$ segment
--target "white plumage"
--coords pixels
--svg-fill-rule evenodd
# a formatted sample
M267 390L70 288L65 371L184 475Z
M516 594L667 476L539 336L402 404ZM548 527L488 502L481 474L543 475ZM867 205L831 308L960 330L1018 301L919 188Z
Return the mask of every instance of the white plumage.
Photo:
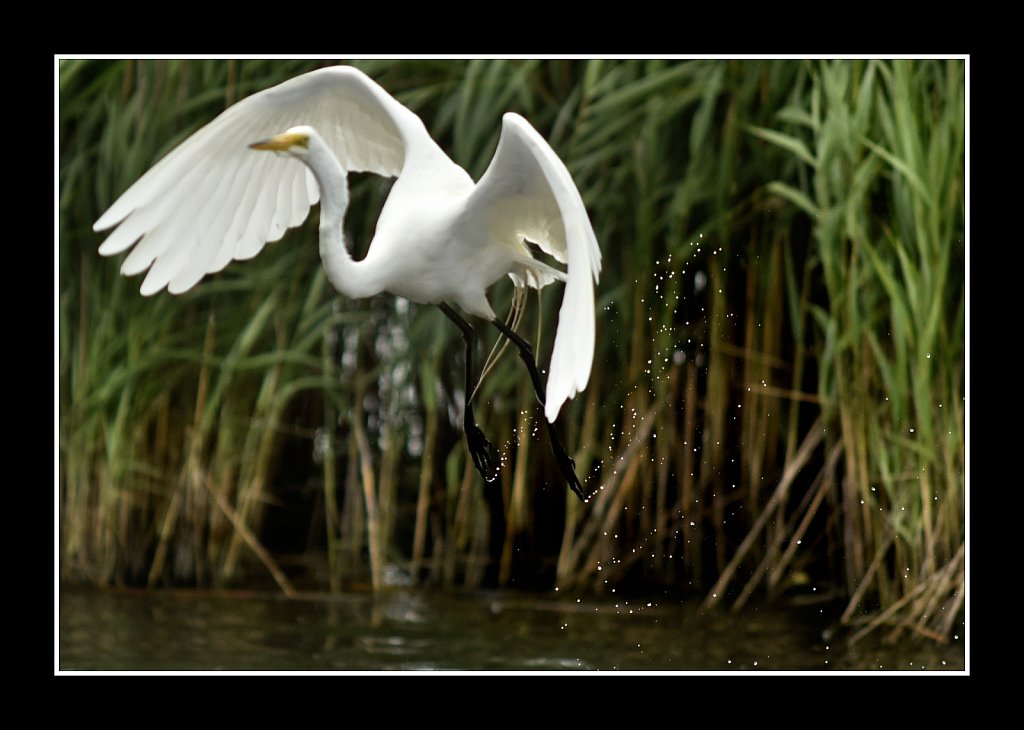
M305 74L239 101L176 148L133 184L93 225L97 231L117 226L99 248L104 256L130 250L121 267L126 276L147 272L140 291L149 296L165 288L176 294L192 288L204 275L221 270L232 260L246 260L305 220L312 205L321 202L321 255L331 283L344 295L359 297L387 291L422 304L455 303L469 314L495 320L485 290L502 276L510 275L517 286L541 287L559 279L566 281L545 396L545 416L553 423L563 403L587 386L593 357L595 321L593 291L601 266L601 252L579 193L562 161L523 117L505 114L498 148L490 165L477 184L432 141L420 118L354 67L331 67ZM348 201L346 173L364 171L397 178L379 218L373 240L363 261L353 261L343 242L342 225ZM567 267L564 273L535 259L525 241L529 240ZM277 141L260 149L275 149L285 154L267 154L250 150L250 143L269 138Z

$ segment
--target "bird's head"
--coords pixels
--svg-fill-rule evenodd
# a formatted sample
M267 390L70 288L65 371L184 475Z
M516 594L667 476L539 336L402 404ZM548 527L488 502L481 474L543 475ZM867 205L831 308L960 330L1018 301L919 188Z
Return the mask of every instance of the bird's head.
M310 142L315 135L315 131L309 126L297 126L275 136L250 144L249 147L256 150L268 150L288 154L301 159L309 153Z

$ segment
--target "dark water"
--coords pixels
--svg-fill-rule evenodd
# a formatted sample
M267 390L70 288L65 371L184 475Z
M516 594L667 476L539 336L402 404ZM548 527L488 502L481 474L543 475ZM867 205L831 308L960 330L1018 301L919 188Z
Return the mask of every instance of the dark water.
M410 591L381 596L349 595L290 600L276 595L173 592L82 592L65 590L60 593L56 666L61 672L77 670L182 671L204 670L323 671L601 671L965 670L963 635L947 645L916 642L894 647L864 640L851 650L841 641L826 642L822 637L828 623L817 610L752 609L737 617L724 611L706 615L696 602L605 599L558 599L506 593L455 595Z

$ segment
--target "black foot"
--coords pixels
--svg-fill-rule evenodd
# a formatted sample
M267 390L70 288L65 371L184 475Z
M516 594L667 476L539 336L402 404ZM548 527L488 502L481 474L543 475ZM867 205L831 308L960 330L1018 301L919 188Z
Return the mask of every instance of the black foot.
M468 423L465 428L467 444L475 466L485 481L489 483L495 482L499 476L500 462L496 448L489 442L480 429L475 423Z
M560 442L552 430L550 430L552 450L563 476L566 480L570 489L578 496L580 500L586 502L586 497L583 491L583 488L575 472L575 461L570 457L566 453Z
M520 356L530 375L538 401L543 408L545 402L545 390L533 356L533 350L531 344L520 337L500 320L495 319L491 321L519 350ZM575 462L566 453L551 422L546 422L550 438L552 451L559 465L560 469L570 488L583 502L587 501L582 486L575 472Z

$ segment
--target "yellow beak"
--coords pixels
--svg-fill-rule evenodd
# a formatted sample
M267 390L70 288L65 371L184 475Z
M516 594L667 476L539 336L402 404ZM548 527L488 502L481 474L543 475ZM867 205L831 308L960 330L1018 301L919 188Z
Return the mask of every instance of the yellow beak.
M298 145L305 146L309 143L304 135L296 133L283 133L270 138L253 143L249 145L250 148L258 150L286 151L293 146Z

